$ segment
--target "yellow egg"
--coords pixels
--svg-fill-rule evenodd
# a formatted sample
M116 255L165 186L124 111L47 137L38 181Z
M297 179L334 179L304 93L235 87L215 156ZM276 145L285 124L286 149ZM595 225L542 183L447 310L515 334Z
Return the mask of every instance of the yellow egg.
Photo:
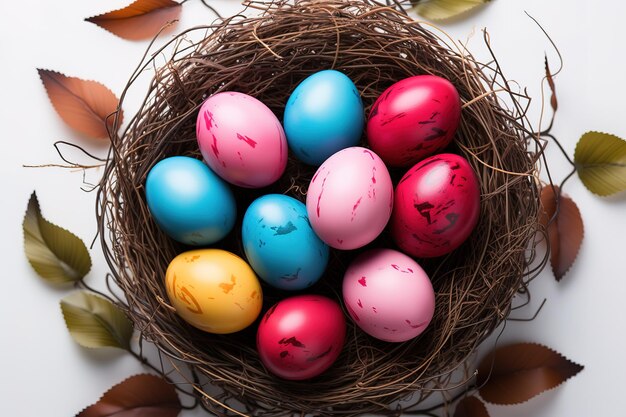
M171 303L181 317L190 324L207 332L221 334L237 332L252 324L260 313L262 305L262 288L253 270L244 260L232 253L218 249L200 249L182 253L172 260L167 270L165 280L167 293Z

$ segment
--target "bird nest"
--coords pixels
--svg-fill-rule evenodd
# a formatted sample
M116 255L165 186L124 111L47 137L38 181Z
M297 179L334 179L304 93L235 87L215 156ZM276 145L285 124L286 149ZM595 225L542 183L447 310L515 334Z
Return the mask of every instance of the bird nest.
M536 176L537 149L525 121L524 96L512 92L495 59L481 63L435 28L415 22L403 11L401 3L381 4L372 0L302 0L245 3L247 10L262 9L251 17L242 14L182 33L169 42L175 49L162 67L153 63L162 51L149 56L129 81L129 88L143 69L154 65L156 69L143 103L122 134L111 133L111 152L98 193L97 213L104 251L114 281L124 294L122 305L143 340L152 342L189 384L184 386L203 402L204 407L218 415L249 414L273 416L299 414L327 415L398 414L398 401L410 397L407 407L422 402L431 392L451 387L454 373L510 313L514 294L524 290L532 271L539 204ZM401 79L420 74L433 74L448 79L458 89L463 107L459 129L449 150L465 157L476 172L481 188L481 215L473 234L459 249L439 259L418 260L430 276L436 295L435 315L428 329L414 340L395 344L374 340L348 320L345 347L334 365L320 376L306 382L284 381L264 369L255 346L256 325L232 335L207 334L183 322L168 302L163 276L171 259L188 248L167 237L152 220L144 197L147 172L161 159L178 154L201 158L196 139L196 118L202 101L218 91L239 91L260 99L281 119L289 95L299 82L316 71L332 68L347 73L360 91L366 111L386 88ZM277 183L263 190L234 189L240 215L254 198L266 193L285 193L303 201L314 170L290 157L286 172ZM341 281L347 265L359 251L331 251L331 260L325 276L309 292L325 295L341 302ZM240 232L241 218L228 238L214 245L243 256ZM264 311L288 293L264 287ZM366 248L392 245L386 232ZM189 33L202 33L200 41L190 41ZM396 182L403 172L390 171Z

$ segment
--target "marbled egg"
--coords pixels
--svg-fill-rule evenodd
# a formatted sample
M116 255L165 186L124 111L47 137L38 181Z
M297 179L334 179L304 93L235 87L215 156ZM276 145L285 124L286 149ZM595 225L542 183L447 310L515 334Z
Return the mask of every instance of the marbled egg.
M334 301L326 297L315 295L302 295L285 299L272 306L266 313L260 322L257 334L257 348L262 362L269 371L282 378L290 380L303 380L315 377L330 367L340 354L345 341L346 325L343 313L339 305Z
M269 194L256 199L248 208L244 216L242 228L242 239L246 257L257 274L266 282L275 287L287 290L299 290L309 287L318 281L324 272L328 262L329 248L314 232L309 221L305 205L301 202L289 196L277 194Z
M179 316L195 327L210 333L225 334L240 331L254 322L260 313L263 299L261 286L254 272L244 260L232 253L218 249L200 249L182 253L172 260L166 272L165 286L169 300Z
M367 126L368 144L388 165L397 167L410 166L426 157L442 151L452 140L459 124L461 112L459 95L455 87L446 79L431 75L419 75L402 80L389 87L377 100L371 108Z
M389 249L374 249L361 254L349 266L344 276L343 285L343 298L350 315L357 325L368 334L384 341L401 342L414 338L424 331L433 317L435 305L435 299L432 285L426 273L412 258L400 252Z
M197 118L196 129L198 143L202 154L209 167L225 180L235 185L248 188L259 188L272 184L282 175L286 167L288 147L282 125L270 109L254 97L238 92L221 92L210 97L202 104Z
M418 163L407 172L396 187L394 209L391 221L391 230L393 238L402 251L416 257L435 257L444 255L456 249L468 238L478 221L480 209L480 185L477 177L466 159L456 154L440 154L428 158Z
M328 158L318 169L309 185L306 201L307 210L312 227L320 238L330 246L339 249L353 249L364 246L374 240L384 229L389 219L393 205L393 187L389 173L383 161L371 150L360 147L352 147L340 151Z

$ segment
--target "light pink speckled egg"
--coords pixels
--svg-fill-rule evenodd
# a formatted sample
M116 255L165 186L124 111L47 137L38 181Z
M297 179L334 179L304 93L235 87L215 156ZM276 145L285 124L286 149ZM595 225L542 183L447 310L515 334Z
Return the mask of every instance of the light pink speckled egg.
M332 247L345 250L359 248L373 241L384 229L390 217L393 205L393 187L389 173L383 161L371 150L360 147L350 147L342 150L332 155L320 166L312 179L308 189L306 203L309 219L314 230L321 239Z
M435 298L433 288L429 278L422 268L410 257L398 251L387 249L374 249L361 254L350 264L344 276L343 285L343 298L348 311L354 322L365 332L378 339L391 342L401 342L414 338L424 331L433 317L435 305Z
M197 140L202 154L208 166L223 179L235 185L248 188L259 188L272 184L282 175L286 167L288 150L285 133L280 122L269 108L255 98L239 92L222 92L209 97L202 105L199 112L196 125Z

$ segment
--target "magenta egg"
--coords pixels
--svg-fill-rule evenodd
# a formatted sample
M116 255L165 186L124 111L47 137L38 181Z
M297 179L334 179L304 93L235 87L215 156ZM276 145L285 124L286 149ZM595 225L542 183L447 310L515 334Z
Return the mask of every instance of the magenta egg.
M401 252L389 249L374 249L360 255L349 266L344 276L343 285L343 294L344 302L352 319L362 330L374 337L385 341L400 342L414 338L425 330L433 317L435 306L434 291L428 276L416 261Z
M210 97L202 104L197 118L196 133L200 150L208 166L222 178L232 184L248 188L259 188L272 184L282 175L286 167L288 148L285 133L280 122L269 108L255 98L239 92L221 92Z
M425 159L414 166L402 177L395 190L394 209L391 220L391 231L393 238L402 251L416 257L436 257L444 255L456 249L468 238L478 221L480 209L480 185L477 177L466 159L456 154L440 154Z
M270 308L262 319L257 332L257 348L262 362L269 371L282 378L290 380L303 380L312 378L322 373L332 365L339 355L344 344L346 329L345 318L339 305L330 299L322 296L314 295L302 295L284 299Z
M367 134L369 145L388 165L398 167L410 166L430 155L440 152L452 141L460 120L461 110L459 94L454 86L446 79L431 75L420 75L401 80L384 91L371 108L367 126Z
M346 250L358 248L370 243L383 231L389 220L393 204L393 185L388 171L383 161L371 150L360 147L350 147L335 153L320 166L312 179L307 192L306 204L308 216L314 231L325 243L334 248Z

